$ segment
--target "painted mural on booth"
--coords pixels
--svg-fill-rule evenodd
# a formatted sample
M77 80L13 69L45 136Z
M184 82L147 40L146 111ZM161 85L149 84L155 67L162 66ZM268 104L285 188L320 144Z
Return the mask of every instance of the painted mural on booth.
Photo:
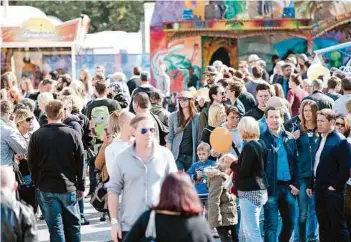
M150 55L151 57L151 68L153 80L153 85L159 80L160 68L163 64L167 66L167 73L170 77L171 81L171 92L179 92L187 88L187 83L189 79L189 68L192 67L196 75L201 79L201 37L192 37L171 41L168 45L166 42L166 34L162 31L152 31L151 38L158 44L151 47Z

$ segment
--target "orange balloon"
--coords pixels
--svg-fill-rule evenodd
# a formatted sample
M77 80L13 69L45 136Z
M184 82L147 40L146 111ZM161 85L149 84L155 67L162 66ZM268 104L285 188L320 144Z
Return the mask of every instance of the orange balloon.
M212 132L210 136L210 143L212 147L215 152L223 154L223 153L227 153L229 152L231 147L232 147L232 141L233 143L232 135L228 130L222 127L216 127Z

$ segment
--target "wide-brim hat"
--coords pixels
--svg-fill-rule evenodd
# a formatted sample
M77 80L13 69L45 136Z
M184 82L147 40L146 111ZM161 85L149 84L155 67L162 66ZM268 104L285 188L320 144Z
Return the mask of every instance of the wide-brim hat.
M191 91L183 91L177 95L177 98L186 98L193 99L194 97Z

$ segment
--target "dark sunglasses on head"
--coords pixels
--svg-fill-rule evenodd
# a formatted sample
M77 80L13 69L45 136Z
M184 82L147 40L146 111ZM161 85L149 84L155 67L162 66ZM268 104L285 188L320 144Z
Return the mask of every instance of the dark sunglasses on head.
M146 134L149 130L151 133L155 133L156 129L154 128L142 128L141 130L141 134Z
M29 117L25 119L26 122L30 122L35 118L33 117Z
M336 124L335 122L336 126L340 126L345 127L345 124L344 123L336 122Z
M222 95L225 95L225 92L221 92L218 94Z
M181 97L177 99L180 101L181 101L185 102L189 100L190 99L185 97Z

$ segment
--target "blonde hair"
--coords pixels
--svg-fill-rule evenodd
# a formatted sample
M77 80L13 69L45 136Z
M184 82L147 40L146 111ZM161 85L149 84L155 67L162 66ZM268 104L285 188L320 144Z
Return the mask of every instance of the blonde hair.
M43 111L45 110L45 106L52 100L54 100L53 94L49 92L42 92L44 93L40 93L38 97L38 103L41 110Z
M124 73L120 72L117 72L113 73L110 77L113 82L117 82L126 81L127 78L126 77Z
M258 123L254 118L250 117L246 116L248 117L243 117L240 121L238 125L240 135L241 135L244 140L251 139L258 139L260 135L260 132Z
M213 127L217 127L221 125L221 121L220 118L221 112L225 112L225 107L221 104L219 104L215 103L210 106L208 116L208 125L209 125Z
M83 98L80 97L75 95L70 96L72 97L72 101L73 105L72 107L72 111L79 112L81 112L84 106L84 102Z
M200 143L197 148L197 152L203 151L210 152L211 148L209 144L205 142L200 142Z
M351 100L350 98L347 102L346 100L346 104L345 104L347 112L350 114L351 114Z
M115 138L116 137L119 135L120 131L120 116L122 112L123 111L115 111L111 113L109 119L108 130L111 136Z
M17 111L16 109L15 116L15 122L18 128L19 123L20 123L24 121L29 117L33 116L29 110L25 109L18 109Z
M69 87L70 87L74 90L76 94L83 98L85 97L86 93L85 94L85 89L84 84L80 81L74 80L76 81L72 81Z

